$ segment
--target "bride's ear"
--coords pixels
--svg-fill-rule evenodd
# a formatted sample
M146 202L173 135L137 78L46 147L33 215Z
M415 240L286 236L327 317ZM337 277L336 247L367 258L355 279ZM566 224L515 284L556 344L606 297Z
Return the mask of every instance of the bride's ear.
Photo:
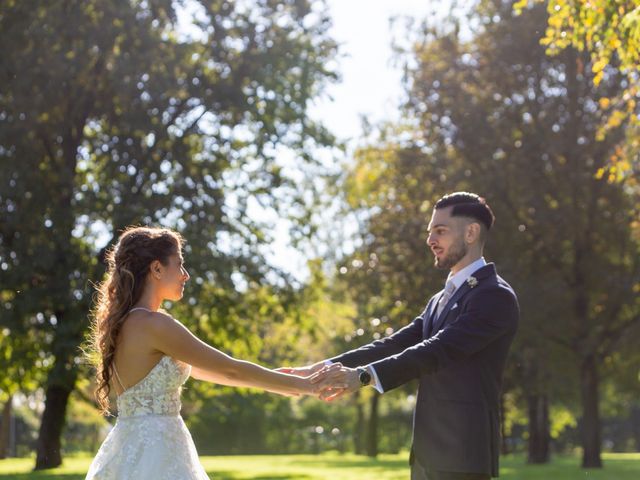
M150 265L150 273L154 278L159 280L161 278L163 270L163 266L159 260L154 260Z

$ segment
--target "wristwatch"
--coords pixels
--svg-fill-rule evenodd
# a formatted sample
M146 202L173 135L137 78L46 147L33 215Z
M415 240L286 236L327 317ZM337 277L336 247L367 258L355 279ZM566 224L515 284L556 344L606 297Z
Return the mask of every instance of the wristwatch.
M370 384L371 380L371 376L367 369L360 367L359 366L356 370L358 374L358 376L361 386L366 386Z

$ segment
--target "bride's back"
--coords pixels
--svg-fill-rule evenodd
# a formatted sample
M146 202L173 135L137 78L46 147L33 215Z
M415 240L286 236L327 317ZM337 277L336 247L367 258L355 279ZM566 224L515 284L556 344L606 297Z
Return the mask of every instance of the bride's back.
M121 395L124 390L138 383L147 376L163 357L163 353L153 348L149 332L150 323L153 322L153 313L145 310L136 310L129 313L119 333L114 356L114 363L117 374L112 377L112 385L117 395ZM118 379L122 382L120 386Z

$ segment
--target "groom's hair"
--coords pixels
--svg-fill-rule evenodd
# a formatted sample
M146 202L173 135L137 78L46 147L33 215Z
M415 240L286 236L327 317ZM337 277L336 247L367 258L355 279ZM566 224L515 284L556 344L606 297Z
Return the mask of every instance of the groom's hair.
M458 217L467 217L479 223L486 230L480 235L484 243L486 236L486 232L491 229L495 221L495 217L490 207L483 198L473 193L465 192L455 192L444 196L436 202L434 209L440 209L452 206L451 216Z

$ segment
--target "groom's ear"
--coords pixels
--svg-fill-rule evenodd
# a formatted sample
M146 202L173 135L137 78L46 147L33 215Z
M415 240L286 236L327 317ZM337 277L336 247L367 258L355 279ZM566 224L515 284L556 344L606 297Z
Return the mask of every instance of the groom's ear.
M481 230L482 228L479 223L475 222L471 222L466 226L465 233L465 240L467 244L471 244L477 242L481 242Z

